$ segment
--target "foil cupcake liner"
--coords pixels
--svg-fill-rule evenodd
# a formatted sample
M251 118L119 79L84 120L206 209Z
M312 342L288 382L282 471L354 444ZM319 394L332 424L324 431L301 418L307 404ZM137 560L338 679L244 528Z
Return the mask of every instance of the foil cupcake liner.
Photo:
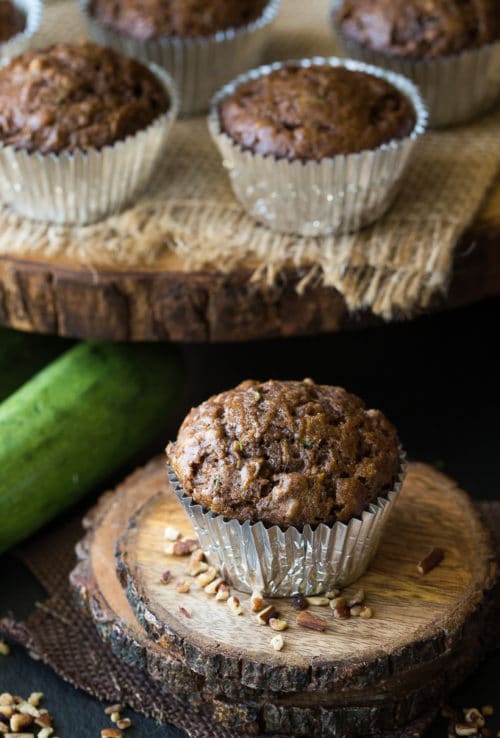
M30 45L33 37L39 30L41 26L44 5L43 0L15 0L14 5L26 14L26 25L24 30L7 41L0 44L0 61L14 57L26 50Z
M219 32L211 36L181 38L177 37L148 40L140 40L115 31L96 20L90 12L92 0L80 0L80 7L86 19L87 31L92 40L147 62L153 62L165 68L171 75L179 91L181 102L180 115L193 115L207 112L212 95L224 84L234 77L258 64L262 50L267 38L270 25L277 15L281 0L270 0L260 17L248 25Z
M343 50L347 56L375 65L405 76L410 79L417 85L428 108L429 114L429 126L433 128L443 128L468 122L488 112L500 101L500 41L474 49L469 49L457 54L433 58L416 58L395 56L368 48L345 35L335 20L335 13L342 0L335 0L331 9L331 16L335 35Z
M126 139L104 147L71 153L51 154L30 153L0 143L0 198L22 216L35 220L47 221L62 224L87 225L122 210L145 188L152 176L156 162L165 149L167 137L178 112L178 99L175 86L167 72L152 63L149 68L161 80L169 99L169 110L156 119L145 129Z
M380 218L391 205L416 141L425 132L427 117L425 106L416 87L404 77L360 62L335 58L315 57L311 59L282 62L262 66L242 75L219 91L212 100L208 123L211 134L223 157L223 164L229 174L234 193L243 206L254 219L275 231L306 236L334 235L356 231ZM326 65L364 72L383 78L397 88L410 99L415 109L416 123L410 135L402 140L394 140L375 149L313 161L279 159L254 153L244 149L222 130L219 118L219 105L243 83L260 77L291 64L306 67Z
M211 564L220 569L227 581L236 589L249 593L258 591L269 597L289 597L299 593L309 596L321 593L337 587L343 588L356 580L363 574L375 554L390 515L393 509L405 477L406 465L405 454L401 452L400 473L393 490L369 505L359 518L353 518L347 523L338 522L331 526L323 524L313 527L307 525L301 530L291 526L285 529L275 526L267 526L261 522L253 523L224 518L205 509L185 493L173 469L167 463L167 469L171 486L189 517L203 550Z

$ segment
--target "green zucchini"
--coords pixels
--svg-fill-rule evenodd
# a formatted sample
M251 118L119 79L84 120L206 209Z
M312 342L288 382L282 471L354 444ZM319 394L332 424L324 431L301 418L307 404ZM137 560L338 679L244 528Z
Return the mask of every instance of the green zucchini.
M0 327L0 402L20 387L50 362L65 351L72 344L68 340L24 333Z
M0 552L23 539L75 502L155 438L164 430L180 389L181 372L177 354L172 347L159 345L107 344L89 342L78 345L58 358L0 405Z

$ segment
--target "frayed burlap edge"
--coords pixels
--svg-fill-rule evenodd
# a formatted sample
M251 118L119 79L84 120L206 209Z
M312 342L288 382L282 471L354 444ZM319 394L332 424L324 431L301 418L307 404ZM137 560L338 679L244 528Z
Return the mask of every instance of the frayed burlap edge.
M355 234L340 237L304 238L275 234L251 220L234 198L219 156L210 138L204 118L179 121L174 128L165 160L160 162L156 176L147 193L130 210L92 226L75 228L30 222L4 209L0 213L0 255L25 256L52 260L61 257L99 277L99 269L162 269L170 256L176 256L176 267L184 271L230 271L251 265L252 280L272 287L286 266L296 266L307 274L298 287L299 292L312 282L335 288L343 295L350 311L366 308L387 319L397 315L409 316L429 306L434 297L448 290L456 242L475 217L500 168L500 111L470 125L442 132L431 132L419 143L397 199L389 213L375 225ZM305 6L298 0L285 0L267 53L269 60L303 54L334 54L334 44L322 0L313 0ZM58 38L81 37L85 31L74 0L47 9L44 29L37 42L41 45Z

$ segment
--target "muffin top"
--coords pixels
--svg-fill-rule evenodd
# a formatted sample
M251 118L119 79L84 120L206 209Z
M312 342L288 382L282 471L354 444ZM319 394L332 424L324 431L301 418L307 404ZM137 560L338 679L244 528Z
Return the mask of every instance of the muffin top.
M268 0L190 0L94 0L91 6L91 13L97 20L121 33L142 40L149 40L170 36L187 37L208 36L230 28L237 28L250 23L259 18L267 4Z
M452 54L487 44L500 38L500 9L498 0L343 0L337 10L336 19L344 34L365 46L399 56L422 57L433 57Z
M229 96L222 101L219 107L219 119L222 130L243 148L259 154L290 159L313 160L375 148L394 139L399 139L411 134L417 118L412 103L397 89L385 80L372 75L339 67L323 66L302 67L297 65L288 65L256 79L243 83Z
M26 15L9 0L0 0L0 42L4 42L16 35L24 31L26 24Z
M148 126L151 122L168 109L169 101L163 86L146 66L114 51L87 42L80 45L58 44L44 50L28 51L0 69L0 140L5 144L31 152L49 153L72 152L78 149L100 148L125 138Z
M301 527L306 524L344 522L361 513L371 501L392 489L400 469L399 442L395 429L380 411L366 409L363 401L339 387L319 385L307 379L303 381L246 381L234 389L213 397L191 411L181 426L176 443L167 446L167 457L185 492L197 502L214 513L243 521L260 521L272 525Z

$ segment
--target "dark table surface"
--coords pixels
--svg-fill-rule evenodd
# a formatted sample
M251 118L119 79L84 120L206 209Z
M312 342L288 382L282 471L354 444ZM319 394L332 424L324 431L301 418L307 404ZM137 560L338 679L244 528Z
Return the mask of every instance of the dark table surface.
M309 376L320 382L342 385L365 398L368 404L383 409L397 426L410 458L435 464L477 499L500 499L499 479L500 475L500 355L498 349L498 327L500 323L500 300L491 300L470 308L405 323L335 335L228 346L190 346L182 349L186 360L187 388L177 417L172 419L165 435L172 435L180 419L187 410L210 394L229 387L246 378L301 378ZM55 716L59 738L86 738L100 735L100 729L110 726L100 703L65 683L45 666L33 660L21 648L13 648L10 657L0 657L0 690L27 695L32 691L43 691L46 696L46 705ZM43 599L43 593L31 577L12 556L0 557L0 617L10 610L20 617L28 613L37 599ZM492 655L452 699L459 706L496 705L498 713L491 727L500 731L500 676L497 656ZM172 738L186 734L169 726L160 726L139 716L133 716L133 728L127 735ZM440 720L429 733L429 738L446 737L446 724ZM149 453L160 451L165 437Z

